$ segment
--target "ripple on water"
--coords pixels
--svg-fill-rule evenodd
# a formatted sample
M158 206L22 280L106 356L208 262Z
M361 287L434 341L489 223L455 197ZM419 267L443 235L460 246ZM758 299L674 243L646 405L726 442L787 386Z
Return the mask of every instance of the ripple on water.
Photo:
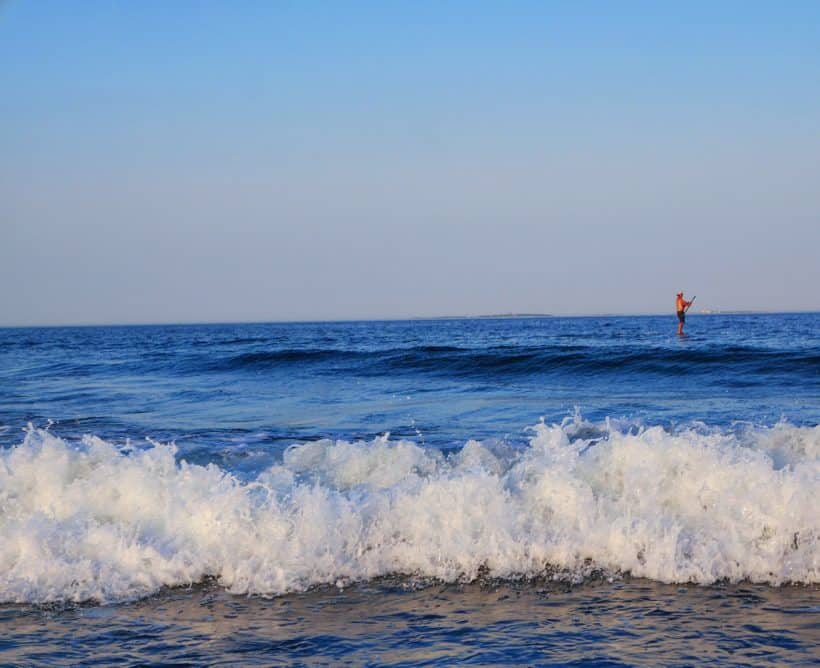
M341 662L403 666L467 664L656 665L694 664L803 665L816 660L820 649L820 589L814 586L772 587L749 585L702 587L665 585L649 581L593 582L578 586L541 582L414 586L407 581L387 579L339 590L330 586L279 598L237 597L211 585L171 590L135 603L110 606L29 607L4 605L0 610L4 633L0 643L0 663L66 665L167 663L277 665L303 663L332 665Z

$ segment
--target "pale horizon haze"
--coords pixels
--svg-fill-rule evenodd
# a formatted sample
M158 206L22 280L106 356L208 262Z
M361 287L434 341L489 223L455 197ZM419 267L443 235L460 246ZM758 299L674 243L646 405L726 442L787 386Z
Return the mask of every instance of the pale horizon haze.
M10 1L0 7L0 326L392 318L502 313L670 313L678 290L697 295L697 310L820 311L820 2L575 3L571 2L137 3Z

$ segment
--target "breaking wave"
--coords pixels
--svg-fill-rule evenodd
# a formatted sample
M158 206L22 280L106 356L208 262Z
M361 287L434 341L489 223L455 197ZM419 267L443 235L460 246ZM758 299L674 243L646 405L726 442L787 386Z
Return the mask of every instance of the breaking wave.
M708 583L747 580L772 584L820 582L820 522L815 501L820 479L820 428L788 425L727 431L696 424L672 434L661 427L590 423L577 416L560 424L534 426L527 448L469 440L460 451L448 454L386 435L369 442L318 441L292 445L278 462L247 483L215 465L201 466L178 460L174 445L154 443L144 449L115 445L92 435L72 444L45 430L29 428L22 443L0 453L0 602L119 601L150 595L163 587L186 585L212 577L230 592L271 595L395 574L454 581L494 578L549 577L580 580L593 573L641 576L664 582Z

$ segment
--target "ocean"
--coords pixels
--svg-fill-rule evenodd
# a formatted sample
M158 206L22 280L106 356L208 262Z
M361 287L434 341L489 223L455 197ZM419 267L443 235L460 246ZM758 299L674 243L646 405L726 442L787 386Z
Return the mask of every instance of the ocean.
M695 665L803 665L820 662L820 313L690 315L682 338L671 316L486 318L391 321L33 328L0 328L0 665Z

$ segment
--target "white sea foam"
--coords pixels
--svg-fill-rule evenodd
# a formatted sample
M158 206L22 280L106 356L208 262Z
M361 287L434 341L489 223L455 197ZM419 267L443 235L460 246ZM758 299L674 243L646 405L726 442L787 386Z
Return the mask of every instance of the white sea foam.
M545 575L578 578L597 570L612 574L625 572L666 582L710 583L717 580L815 583L820 581L820 518L816 503L820 478L820 429L786 425L726 432L701 426L671 434L659 427L631 428L608 423L593 425L577 417L560 425L536 425L528 448L493 447L473 440L451 455L385 436L370 442L319 441L291 446L279 463L246 484L212 464L205 467L177 461L174 445L155 444L146 450L123 449L92 436L72 445L45 430L30 429L19 446L0 451L0 601L120 600L147 595L164 586L186 585L212 576L233 593L279 594L323 583L339 583L398 573L452 580Z

